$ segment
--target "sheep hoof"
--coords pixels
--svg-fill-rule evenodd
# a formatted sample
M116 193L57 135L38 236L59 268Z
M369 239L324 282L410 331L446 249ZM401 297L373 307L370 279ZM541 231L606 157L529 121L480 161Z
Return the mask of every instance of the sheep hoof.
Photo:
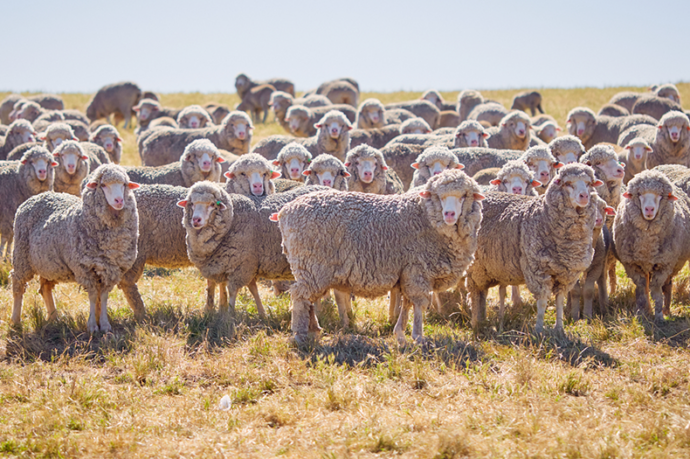
M313 334L297 333L293 335L292 340L295 345L298 346L308 345L314 341Z
M113 330L112 329L111 325L107 322L101 324L100 329L101 332L105 333L109 333Z
M413 339L416 345L422 346L428 341L422 336L418 336L420 337L413 337Z
M55 310L48 314L47 320L50 321L54 321L57 319L58 313L57 315L57 310Z
M99 331L99 327L95 318L91 317L90 317L87 323L87 331L92 334L97 332Z
M654 320L655 324L660 325L665 323L665 321L663 313L661 314L656 314Z
M407 342L405 336L397 336L396 338L398 342L399 347L403 347L406 346Z
M534 329L534 333L538 335L542 335L544 331L543 324L536 324Z

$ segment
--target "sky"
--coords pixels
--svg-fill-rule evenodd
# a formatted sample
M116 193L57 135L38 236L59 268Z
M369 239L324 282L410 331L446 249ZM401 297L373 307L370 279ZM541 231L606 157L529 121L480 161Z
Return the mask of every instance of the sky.
M308 90L327 80L348 76L357 79L363 91L495 89L596 86L637 86L690 80L688 19L690 15L690 0L672 0L667 2L586 0L556 1L351 0L331 1L284 0L280 1L169 0L165 1L22 0L2 3L4 43L0 68L0 91L92 92L107 84L131 79L144 89L160 92L234 92L234 77L242 72L257 80L278 77L291 79L299 90Z

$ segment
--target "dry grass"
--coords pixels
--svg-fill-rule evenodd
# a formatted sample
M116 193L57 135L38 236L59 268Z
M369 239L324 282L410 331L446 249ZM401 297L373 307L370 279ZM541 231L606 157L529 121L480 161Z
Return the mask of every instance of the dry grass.
M525 294L529 306L508 316L507 332L476 341L472 338L464 311L455 311L449 319L429 313L425 324L428 345L398 349L387 321L385 299L355 302L356 325L345 334L337 328L337 313L328 308L322 321L326 334L319 345L297 349L289 343L289 297L273 298L268 289L261 290L271 311L267 321L260 321L248 291L239 298L237 318L203 314L204 283L195 270L149 270L139 284L150 314L145 323L136 325L120 291L112 292L110 306L114 334L90 337L86 332L87 295L75 285L61 284L55 290L60 319L48 324L35 280L25 295L22 333L10 329L11 292L7 280L10 266L0 267L0 422L0 452L10 456L43 457L111 456L120 457L399 457L444 458L477 457L686 457L690 450L690 298L687 291L690 275L685 269L678 280L672 320L659 328L629 315L634 297L631 285L619 267L619 291L612 298L616 314L590 323L567 324L565 337L535 337L529 332L535 316L533 299ZM581 104L596 109L622 87L605 89L543 90L545 109L563 123L568 109ZM163 94L162 103L174 106L217 100L233 105L235 95ZM132 132L125 132L125 163L135 164L137 159ZM89 96L71 93L64 96L70 108L84 108ZM387 101L410 99L420 93L366 94ZM482 91L486 96L508 104L515 91ZM256 128L256 138L281 131L274 122ZM233 400L228 412L216 409L223 394ZM690 100L690 85L680 84L683 99ZM547 324L554 324L553 310L548 311Z

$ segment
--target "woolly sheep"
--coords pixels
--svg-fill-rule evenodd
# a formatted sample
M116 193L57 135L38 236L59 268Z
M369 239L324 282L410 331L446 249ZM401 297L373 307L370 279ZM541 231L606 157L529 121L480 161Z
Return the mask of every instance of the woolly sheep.
M238 160L233 163L225 174L227 179L226 187L226 191L231 194L241 194L245 196L265 196L275 193L275 186L272 180L281 177L280 172L273 171L271 167L271 163L261 156L253 153L241 156Z
M261 114L263 111L263 117L261 122L265 123L268 115L270 98L272 93L277 89L270 84L264 84L253 87L244 93L242 100L235 108L237 110L246 112L250 114L254 123L258 123L261 118Z
M643 94L635 92L627 91L616 93L610 100L607 105L617 105L627 110L629 114L632 113L633 107L637 101Z
M374 148L367 145L361 145L349 151L344 164L350 175L347 179L348 190L369 193L386 195L391 194L399 194L403 192L403 187L402 183L395 172L389 169L381 152Z
M681 104L680 94L676 86L672 84L662 84L664 85L657 86L654 90L655 96L663 98L667 98L673 101L678 104Z
M636 175L642 171L647 169L647 164L646 164L648 156L653 150L649 144L644 138L637 137L629 141L622 152L618 154L618 159L626 165L625 170L625 176L622 183L627 184Z
M502 149L525 150L529 147L530 137L530 119L524 112L516 111L508 114L500 120L500 126L489 128L486 132L490 135L487 139L487 144L489 148Z
M489 135L481 124L472 120L465 120L456 128L455 133L454 148L477 147L487 147L486 139Z
M221 124L222 120L232 111L226 104L211 103L206 103L203 107L211 116L214 124Z
M524 92L517 94L514 98L512 103L511 110L520 110L526 112L528 108L531 112L531 116L535 116L536 110L543 114L544 112L541 106L542 97L540 93L536 91L530 92Z
M496 167L491 168L483 169L478 172L471 177L481 186L489 187L491 183L490 182L496 178L501 169L502 168Z
M565 165L579 162L580 157L586 152L581 140L577 137L572 135L566 135L557 138L551 141L548 146L555 158L560 162Z
M460 148L451 150L458 158L458 162L466 167L462 170L471 177L481 170L494 167L502 167L506 162L520 158L526 152L518 150L500 150L491 148L474 147L470 148Z
M378 129L353 129L350 133L350 148L354 148L360 145L367 145L378 149L382 148L394 139L400 136L402 127L399 125L388 125Z
M324 96L320 95L314 95L307 97L295 99L292 95L281 91L276 91L271 94L271 97L269 103L274 112L276 121L288 132L290 131L286 118L288 109L293 105L302 105L311 108L332 105L331 101Z
M690 123L687 116L682 112L673 111L664 115L658 123L656 130L652 131L654 136L651 146L654 151L647 157L647 168L650 169L658 165L667 164L678 164L690 166ZM646 141L651 133L647 131L648 135L644 137Z
M182 109L163 107L158 101L150 99L141 99L137 105L132 108L137 116L138 127L135 131L136 135L148 129L150 124L154 119L162 117L169 117L176 120Z
M31 196L47 191L52 191L54 182L54 170L57 164L48 150L40 146L35 146L24 154L19 162L7 163L0 168L0 211L0 256L9 257L14 235L13 226L16 212L19 206Z
M536 136L547 144L556 138L561 130L557 123L551 121L547 121L539 126L533 126L534 133Z
M404 296L403 306L394 330L400 344L404 344L410 302L414 306L413 339L420 343L423 339L423 311L430 303L429 291L444 291L456 285L476 250L476 236L481 220L481 206L478 201L483 199L476 184L460 170L448 170L430 179L422 190L401 195L385 196L347 192L319 192L300 197L284 207L272 218L278 220L283 239L283 247L296 281L290 290L293 304L291 325L296 341L303 341L309 333L319 334L320 328L311 305L332 288L340 292L340 298L349 303L350 294L370 298L380 297L390 291L399 292ZM347 305L338 305L341 315L347 313Z
M138 219L136 203L131 190L139 186L129 180L124 169L117 165L108 164L100 167L88 178L80 199L66 194L56 193L43 193L29 199L19 207L15 220L15 231L16 241L13 253L13 270L11 274L14 303L12 322L18 326L21 321L22 298L28 281L35 275L40 275L40 288L50 319L55 318L56 313L52 290L56 283L68 281L80 284L89 294L90 308L87 330L92 333L98 331L109 332L111 328L107 315L107 303L109 291L121 280L123 274L132 267L137 255Z
M475 107L484 103L484 99L480 93L476 91L470 90L464 90L458 94L457 108L456 109L459 115L461 122L467 120L470 113Z
M401 124L400 129L400 134L427 134L431 132L431 128L427 122L423 118L415 117L407 120Z
M303 182L305 177L303 173L309 166L312 159L312 155L303 145L293 142L282 148L275 161L273 161L273 165L279 168L279 172L281 173L281 177L299 182Z
M326 154L318 156L308 164L308 168L302 174L306 176L305 185L319 185L329 187L339 191L348 191L348 187L347 178L351 176L342 161L332 155Z
M646 170L637 175L629 182L624 201L620 204L613 226L613 237L617 256L623 265L628 275L635 285L635 291L637 314L649 314L649 296L650 292L655 305L654 315L656 321L663 322L664 313L670 314L670 305L673 277L677 274L690 258L690 199L663 174L656 170Z
M587 108L579 107L571 110L567 117L567 125L568 133L576 136L580 138L585 148L588 149L600 142L616 143L621 133L632 126L640 124L656 125L656 119L645 115L634 115L623 117L595 116L593 111Z
M134 114L133 107L137 105L141 97L142 91L135 83L129 82L122 82L105 86L98 90L87 106L86 111L87 118L92 122L102 118L106 118L110 124L110 115L115 114L124 118L124 128L126 129L130 126L132 114Z
M0 104L0 124L9 125L13 120L10 119L10 114L13 110L16 103L24 99L22 95L16 94L10 94L4 98Z
M457 158L451 151L444 147L430 147L417 157L414 163L410 166L415 170L412 181L412 187L424 186L430 178L441 173L445 170L457 169L461 169L465 168L462 164L458 163Z
M428 90L419 98L422 100L426 100L430 102L436 106L441 112L446 111L453 111L457 114L455 110L455 104L450 104L446 102L438 91L434 90Z
M495 102L488 102L476 106L468 115L467 119L481 122L485 122L492 126L499 126L503 118L509 114L508 110L500 104Z
M0 138L0 160L6 160L8 155L13 149L22 144L35 141L36 133L30 123L27 120L19 119L10 124L6 135L2 138Z
M653 169L662 173L676 186L682 190L686 194L690 196L690 169L685 166L673 164L674 165L665 165L657 166Z
M35 121L42 117L53 120L72 119L78 120L84 122L85 124L89 123L89 120L77 110L69 110L53 111L47 110L40 106L38 103L29 101L23 104L20 111L15 114L16 119L25 119L33 123ZM64 118L60 118L61 115Z
M327 97L334 104L345 104L357 108L359 96L359 91L349 81L340 80L332 83L325 88L321 94Z
M279 78L270 79L265 81L254 81L245 74L238 74L235 80L235 86L237 93L241 100L243 100L247 92L256 86L265 85L272 85L276 90L286 92L294 97L295 93L294 84L290 80Z
M220 125L202 129L191 130L177 129L160 129L153 133L143 142L140 152L145 166L159 166L178 161L188 144L195 140L204 138L210 140L217 148L230 151L232 153L240 155L247 153L251 142L253 126L248 116L243 112L231 112Z
M89 140L90 133L88 125L78 120L67 119L63 122L69 125L72 129L76 138L81 142L85 142Z
M180 111L176 119L178 127L182 129L198 129L212 126L214 123L208 111L199 105L192 105L186 107Z
M116 128L109 125L102 125L89 136L89 141L102 147L107 153L111 161L116 164L119 164L122 156L122 140Z
M386 110L391 109L404 109L410 111L418 117L424 119L433 130L437 127L440 115L440 110L433 104L425 100L417 100L415 101L393 103L385 105Z
M533 174L536 179L542 184L535 187L537 194L544 194L550 182L557 174L557 169L563 166L563 163L559 162L553 155L549 147L539 146L532 147L525 152L520 158L526 165Z
M362 129L382 128L384 125L384 115L385 109L382 103L378 99L370 98L361 103L357 111L356 124L357 128Z
M405 190L409 189L412 182L415 169L411 166L415 161L417 157L425 151L426 147L421 145L405 144L395 144L391 143L380 149L388 166L395 171L402 183Z
M288 128L289 132L298 137L310 137L315 135L318 129L316 126L326 113L335 110L342 112L347 118L350 123L355 121L356 114L351 106L343 104L333 104L327 106L311 108L299 105L292 105L287 111L285 120L288 124Z
M78 142L71 140L67 140L59 145L53 152L53 155L58 164L55 169L54 191L71 194L77 196L81 196L81 187L82 181L90 174L89 156L85 154Z
M549 295L556 294L556 330L563 331L563 308L565 296L572 288L580 274L590 266L593 255L592 239L595 220L595 209L589 195L602 183L595 178L592 169L582 164L573 164L562 167L558 178L551 182L544 195L537 197L522 196L504 193L487 193L487 198L483 203L483 220L478 236L478 249L475 254L475 259L468 269L466 279L472 310L472 326L477 333L486 319L486 296L488 288L497 285L503 286L525 284L536 298L538 311L535 331L540 334L543 330L543 321ZM499 309L499 319L504 313Z
M638 114L648 115L658 120L662 118L667 113L671 111L682 111L681 105L668 98L652 96L646 96L638 99L638 100L635 104L631 113Z
M64 102L61 97L54 94L39 94L27 97L27 100L39 104L43 108L47 110L64 110Z
M461 122L459 114L454 110L445 110L440 112L439 117L437 128L445 128L443 127L453 128L457 127Z
M538 194L535 188L541 186L541 182L533 179L532 173L524 161L518 160L512 160L503 165L497 174L496 178L490 182L491 186L489 187L488 191L502 192L528 196L537 196Z
M602 106L596 116L608 116L615 117L628 116L631 114L627 109L622 106L614 104L609 103Z
M315 90L309 91L302 97L306 97L315 94L320 95L325 94L329 87L333 84L339 82L344 81L348 83L354 87L358 93L360 89L358 82L352 78L344 77L345 78L340 78L324 82Z

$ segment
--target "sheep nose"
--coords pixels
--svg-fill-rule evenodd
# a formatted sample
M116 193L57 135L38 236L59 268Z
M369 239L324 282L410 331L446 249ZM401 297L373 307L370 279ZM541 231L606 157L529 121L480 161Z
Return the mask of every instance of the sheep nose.
M549 176L550 175L548 171L543 171L541 172L540 173L540 178L548 180Z
M196 128L198 127L198 123L194 122L192 122L191 125L192 128Z
M323 180L323 185L326 186L331 187L332 185L332 181L330 180Z
M523 189L522 188L521 186L515 186L511 188L513 189L512 190L513 194L522 194Z
M245 138L245 133L243 132L239 132L238 134L237 132L237 137L242 140Z
M363 174L363 176L365 179L370 180L372 177L372 172L368 171L365 171Z
M654 213L654 207L645 207L645 213L651 215Z
M291 176L298 176L300 172L299 168L291 168L290 171Z
M448 220L455 218L456 213L454 212L456 211L445 211L444 214L444 218Z
M583 192L578 195L579 200L584 203L589 201L589 194L584 192Z
M199 227L201 224L201 218L199 217L194 217L193 216L192 223L194 227Z
M471 140L470 143L471 146L476 146L478 145L478 141L476 140Z
M263 184L261 183L256 183L252 185L252 190L254 193L255 194L262 194L263 192Z
M579 136L583 134L584 133L584 129L577 129L577 135Z

